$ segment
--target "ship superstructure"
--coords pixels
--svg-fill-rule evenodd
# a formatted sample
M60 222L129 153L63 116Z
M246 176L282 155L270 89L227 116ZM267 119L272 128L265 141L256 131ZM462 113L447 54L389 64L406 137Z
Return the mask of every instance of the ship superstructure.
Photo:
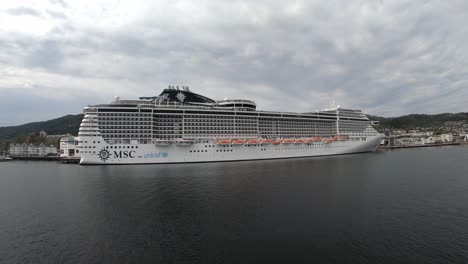
M118 164L202 162L284 158L332 155L367 152L375 150L382 136L373 128L370 120L359 110L344 109L336 106L326 110L307 113L299 113L264 111L257 111L255 101L240 99L227 99L216 101L204 96L191 92L188 87L176 88L170 86L158 96L150 97L141 97L137 100L122 100L117 97L109 104L92 105L84 108L85 115L79 130L79 148L81 155L81 164Z

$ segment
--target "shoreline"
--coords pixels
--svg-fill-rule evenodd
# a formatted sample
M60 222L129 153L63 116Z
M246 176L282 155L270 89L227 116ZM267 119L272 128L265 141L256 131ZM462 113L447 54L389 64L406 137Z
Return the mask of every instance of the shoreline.
M454 142L450 143L439 143L433 144L415 145L405 145L387 146L380 146L379 149L382 150L402 149L411 148L415 148L434 147L448 146L461 145L468 145L468 144L460 142Z
M35 161L59 161L63 163L68 163L75 164L79 163L80 159L81 158L66 158L58 156L48 156L44 157L32 156L13 156L12 155L11 160L16 160Z

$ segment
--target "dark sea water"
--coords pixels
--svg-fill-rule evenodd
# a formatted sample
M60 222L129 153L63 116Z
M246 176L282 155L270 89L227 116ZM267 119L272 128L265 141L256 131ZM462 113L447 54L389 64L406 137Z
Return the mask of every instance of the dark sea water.
M165 165L83 166L50 162L14 161L0 163L0 263L272 263L468 263L468 147L456 146L405 150L331 157L242 162Z

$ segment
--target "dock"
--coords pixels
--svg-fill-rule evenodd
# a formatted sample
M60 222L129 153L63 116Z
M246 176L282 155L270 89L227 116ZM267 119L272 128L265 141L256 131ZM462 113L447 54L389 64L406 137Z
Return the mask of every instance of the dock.
M16 160L20 160L37 161L56 161L60 160L60 157L58 156L11 156L12 159Z
M65 158L60 158L60 160L62 163L75 164L79 164L80 161L80 157L69 157L67 158L63 157Z

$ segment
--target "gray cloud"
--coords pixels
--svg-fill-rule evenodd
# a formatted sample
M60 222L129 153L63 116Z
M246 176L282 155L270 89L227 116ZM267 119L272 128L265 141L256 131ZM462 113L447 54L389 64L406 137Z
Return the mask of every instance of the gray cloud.
M40 12L34 9L25 7L19 7L15 8L7 9L6 12L7 13L14 16L21 16L25 15L36 16L40 16Z
M58 5L64 8L68 8L68 4L63 0L50 0L51 3L55 5Z
M0 35L0 63L30 71L48 73L31 80L37 89L62 89L61 94L76 94L81 88L93 98L111 99L116 94L126 97L157 94L168 84L188 84L196 91L215 98L236 97L254 99L263 110L311 111L328 106L328 102L335 101L346 107L360 108L374 115L394 116L411 113L430 113L467 111L468 91L468 51L466 47L468 28L461 26L468 17L465 11L468 5L465 1L440 2L436 1L336 1L310 1L287 3L280 1L257 2L237 1L214 1L190 11L182 10L175 5L151 7L135 21L110 30L97 27L84 27L65 17L46 36L34 37L20 34ZM77 97L79 104L86 105L89 98ZM69 78L75 80L72 86L67 85ZM55 78L63 79L64 83L54 82ZM26 77L17 75L14 80Z
M50 10L45 10L47 11L45 12L53 18L60 19L67 19L67 16L65 14L58 12L57 12Z

